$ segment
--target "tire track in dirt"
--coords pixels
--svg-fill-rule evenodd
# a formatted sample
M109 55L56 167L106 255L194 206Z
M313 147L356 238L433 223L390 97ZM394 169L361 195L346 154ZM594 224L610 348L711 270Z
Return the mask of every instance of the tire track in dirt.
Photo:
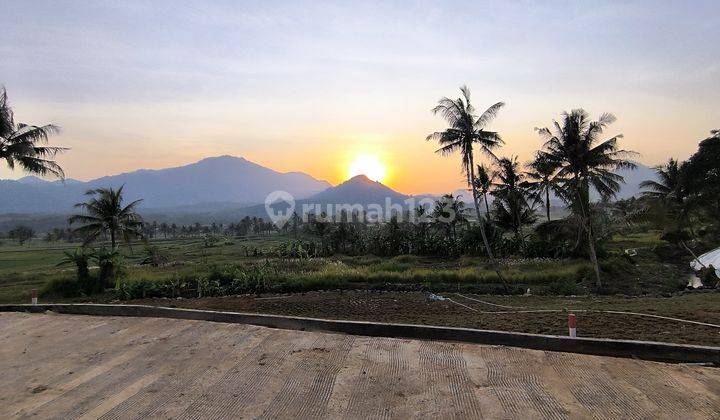
M158 369L152 362L139 363L137 359L132 358L124 363L120 364L59 396L26 414L38 418L48 418L60 414L64 418L77 418L101 404L105 400L120 392L149 375L157 373ZM191 325L176 323L178 329L165 340L159 340L151 344L143 353L143 359L148 357L152 360L172 360L174 354L183 353L178 351L193 345L206 332L201 328Z
M436 415L441 417L460 418L482 418L481 406L474 392L477 386L470 377L465 360L458 349L460 345L453 343L447 343L424 341L420 344L419 355L419 368L432 395L435 402L435 406L439 411Z
M250 328L244 333L239 334L231 328L227 342L230 348L215 354L211 353L210 358L200 355L201 365L196 371L189 370L184 367L177 372L172 372L137 394L133 401L127 401L130 407L126 406L116 408L120 413L115 416L116 411L108 412L107 417L124 418L175 418L180 416L189 406L198 400L193 397L201 395L213 386L232 368L237 365L237 360L242 359L271 334L266 331L259 331L255 328ZM242 339L249 336L247 340Z
M275 331L255 347L227 372L193 401L178 418L185 419L208 418L236 418L238 412L252 400L261 390L265 390L267 384L273 376L277 375L284 361L298 345L297 335L286 331Z
M54 330L63 330L63 334L54 333L37 337L26 343L13 343L14 348L20 345L26 348L21 357L17 356L11 360L15 363L10 367L23 373L37 371L52 371L56 365L66 365L68 361L81 363L96 362L99 356L105 355L102 344L110 340L126 335L131 332L137 335L147 335L146 329L160 322L150 319L141 323L130 323L119 326L115 323L103 322L92 322L85 325L77 325L63 326ZM84 344L81 348L77 348L79 342ZM57 354L63 354L64 358L58 358ZM65 330L71 330L65 335ZM26 376L23 380L29 380Z
M335 379L355 341L355 337L345 336L336 336L322 334L313 344L311 349L305 351L302 358L290 373L278 395L270 403L263 413L259 418L318 418L323 417L334 385Z
M597 359L589 357L570 356L566 354L553 352L546 352L548 359L551 363L555 372L567 381L567 387L578 402L597 417L604 418L622 418L641 419L652 418L652 413L647 410L639 400L624 390L621 381L612 379L601 369L596 366L590 368L587 364Z
M488 371L488 382L494 391L504 410L512 417L528 416L528 410L535 411L542 419L549 419L566 418L570 414L556 398L546 391L547 387L541 380L539 375L534 372L534 367L529 364L528 354L523 350L507 347L483 346L479 349L485 361Z
M116 356L99 361L83 362L83 365L68 366L78 372L70 377L65 372L56 374L56 378L60 378L57 382L49 381L50 386L45 386L38 392L27 390L22 393L16 401L3 405L0 409L0 418L3 412L14 415L20 415L37 409L56 400L61 399L76 388L80 387L120 365L133 363L134 358L143 355L143 351L155 345L163 346L163 342L179 332L192 328L190 324L183 325L178 323L166 322L168 327L160 333L153 331L146 333L155 337L147 339L134 346L127 342L121 342L113 346L113 342L104 341L99 345L111 346Z
M614 375L620 378L643 394L654 404L658 407L658 415L669 418L682 418L685 413L695 410L699 410L706 414L709 418L720 413L720 405L717 401L713 402L701 395L693 392L685 385L681 383L669 372L668 365L661 369L653 363L640 363L636 361L628 361L620 367L607 370Z
M6 340L15 335L25 334L31 326L35 331L39 328L46 327L50 328L52 326L44 326L38 327L37 319L31 315L21 313L22 319L16 319L21 314L7 313L2 313L0 316L3 318L16 318L9 325L4 327L0 333L0 342Z
M80 376L101 364L127 351L127 347L107 346L110 341L121 339L128 339L131 346L137 345L139 341L144 341L155 337L155 326L173 325L166 320L156 319L148 319L133 324L125 325L121 328L113 328L105 323L91 330L90 334L81 334L88 329L80 328L80 335L73 338L68 336L49 351L38 353L41 357L25 361L25 368L18 368L22 374L14 381L8 381L0 386L0 394L8 387L17 386L18 381L26 387L42 386L52 388L61 384L72 378ZM78 343L84 344L78 349ZM49 376L46 372L52 372ZM74 338L79 338L76 342Z
M217 326L206 335L206 345L194 348L186 353L183 357L173 361L162 369L169 371L153 384L139 391L104 414L100 418L104 420L134 418L147 418L155 415L160 412L177 397L198 388L199 382L209 374L216 375L218 371L208 361L218 361L216 365L221 365L221 360L235 358L234 347L248 342L255 332L253 329L241 330L239 334L235 333L233 326L227 324Z
M412 392L413 387L410 383L411 379L411 373L409 367L406 343L399 339L387 339L371 338L366 344L361 357L362 362L351 386L347 406L344 411L343 418L354 419L366 418L381 419L387 419L409 415L401 411L406 403L406 393Z
M118 329L107 322L96 322L80 328L74 327L72 331L58 328L54 331L62 331L62 333L53 333L51 329L46 337L43 333L24 340L9 339L0 341L0 370L7 372L0 383L0 401L4 401L7 390L19 387L25 387L39 379L48 380L43 372L54 372L59 366L66 365L68 357L75 361L81 358L77 348L78 341L95 341ZM57 355L68 355L62 358Z

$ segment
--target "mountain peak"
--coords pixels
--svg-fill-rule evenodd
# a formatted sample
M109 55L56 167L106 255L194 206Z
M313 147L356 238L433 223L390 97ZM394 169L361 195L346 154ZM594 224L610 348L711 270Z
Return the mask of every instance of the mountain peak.
M47 183L48 181L33 175L29 175L18 179L16 181L24 184L38 184Z
M370 179L364 174L359 174L349 179L342 184L369 184L367 185L374 184L381 184L378 182Z
M363 174L355 176L340 184L314 195L309 198L310 202L331 203L361 203L365 204L370 203L384 204L386 198L396 201L400 201L408 198L405 195L395 191L379 182L373 181Z
M247 162L246 158L236 156L228 155L222 155L209 157L204 158L196 163L201 163L224 162Z

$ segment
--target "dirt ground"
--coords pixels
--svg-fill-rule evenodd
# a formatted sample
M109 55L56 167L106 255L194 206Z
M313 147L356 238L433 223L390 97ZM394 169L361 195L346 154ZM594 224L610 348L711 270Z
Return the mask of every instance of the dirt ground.
M428 299L428 295L418 292L394 292L347 291L343 292L312 292L286 295L213 297L198 299L149 299L130 302L163 306L302 316L324 318L451 326L544 334L567 335L567 312L502 313L527 310L572 309L595 310L591 312L576 312L579 336L655 341L720 346L720 328L710 327L654 318L598 312L612 310L629 311L673 317L720 325L720 297L718 293L667 298L604 298L508 297L446 294L442 295L453 300L435 301ZM476 299L506 307L495 306L471 300Z
M168 319L1 313L0 324L0 418L80 418L84 419L177 418L530 418L699 418L716 418L720 410L720 371L715 368L675 365L635 360L538 351L495 346L368 337L272 329L244 325Z

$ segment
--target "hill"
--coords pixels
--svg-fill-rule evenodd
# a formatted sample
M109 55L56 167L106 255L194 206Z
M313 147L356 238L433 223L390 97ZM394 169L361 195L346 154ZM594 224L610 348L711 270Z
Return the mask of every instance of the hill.
M368 178L364 175L358 175L336 186L329 188L308 198L306 201L313 203L324 204L359 204L363 205L374 204L384 204L386 199L390 199L392 203L400 203L409 197L390 188L379 182L373 181Z
M217 208L218 203L231 203L235 206L261 203L270 192L277 190L287 191L299 198L304 198L330 187L329 183L321 181L301 172L282 173L262 166L239 157L222 156L204 159L189 165L157 170L144 169L100 178L85 182L75 180L57 181L46 181L36 177L26 177L19 180L0 180L0 213L62 213L72 211L73 204L83 200L84 191L92 188L125 186L126 200L144 199L140 209L156 209L184 207L194 210L211 210Z

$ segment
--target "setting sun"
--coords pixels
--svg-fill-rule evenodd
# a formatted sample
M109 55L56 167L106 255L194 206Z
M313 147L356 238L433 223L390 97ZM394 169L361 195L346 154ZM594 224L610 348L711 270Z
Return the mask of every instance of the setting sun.
M385 179L386 173L386 169L384 165L376 155L359 155L353 160L348 169L348 177L350 178L359 175L366 175L370 180L381 182Z

